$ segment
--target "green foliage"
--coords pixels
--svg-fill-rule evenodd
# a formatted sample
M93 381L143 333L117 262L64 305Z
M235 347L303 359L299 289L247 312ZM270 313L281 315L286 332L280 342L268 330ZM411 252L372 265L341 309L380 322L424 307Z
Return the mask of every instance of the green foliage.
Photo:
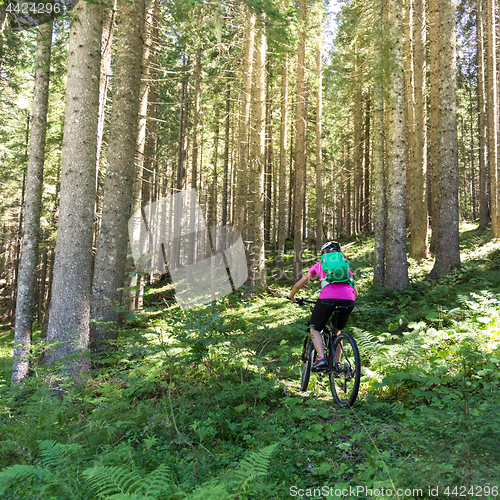
M131 471L118 467L100 466L84 471L83 474L89 481L98 498L119 500L140 498L149 500L158 498L170 482L171 473L168 467L164 465L160 465L159 467L144 478L141 478L137 471Z
M215 311L211 305L184 312L174 305L138 313L132 323L124 325L110 355L102 359L84 384L56 397L48 386L51 373L34 364L35 375L11 390L6 381L0 392L0 484L5 498L48 498L86 500L93 498L204 498L287 498L291 485L324 484L424 488L431 484L436 486L493 483L499 475L500 428L498 424L500 367L500 272L491 268L497 256L498 242L489 242L478 233L466 232L462 240L463 268L431 284L423 281L432 262L411 263L412 287L405 291L387 291L371 287L370 237L347 249L361 294L345 330L355 335L362 354L362 385L355 408L341 411L333 403L327 378L313 373L308 393L300 392L300 355L309 312L285 301L287 287L259 296L233 296L218 300ZM8 381L12 339L4 330L1 368L3 380ZM312 282L305 294L313 297L318 285Z

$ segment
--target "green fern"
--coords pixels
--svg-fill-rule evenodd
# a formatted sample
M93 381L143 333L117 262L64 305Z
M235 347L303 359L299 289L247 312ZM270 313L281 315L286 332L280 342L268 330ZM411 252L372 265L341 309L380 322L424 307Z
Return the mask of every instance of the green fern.
M191 495L187 496L190 500L233 500L235 495L230 493L229 490L234 488L231 481L225 478L222 481L220 477L205 483Z
M74 482L69 473L68 466L68 462L71 456L76 456L83 446L76 444L68 444L58 443L54 441L40 441L39 444L41 466L17 464L11 467L6 468L0 472L0 494L3 493L12 486L24 485L36 479L39 483L38 487L41 492L48 488L55 489L63 485L68 489L72 489L70 484Z
M352 332L358 345L361 354L368 359L370 359L376 356L384 354L387 350L387 346L382 343L371 333L367 331L364 331L358 328L351 328Z
M0 473L0 494L5 493L12 485L24 485L36 478L42 481L52 479L54 475L49 469L39 467L32 465L26 465L16 464L16 465L3 469Z
M171 474L169 468L162 464L155 470L149 474L144 479L140 477L136 471L129 471L120 467L100 466L90 469L85 470L83 474L89 481L98 498L103 498L117 500L131 500L135 498L148 499L155 499L165 490L165 486L171 482L170 478Z
M52 467L57 468L66 467L68 463L68 459L71 457L76 457L82 449L82 445L75 443L64 444L49 440L47 440L38 442L39 446L42 464L46 467Z
M163 464L146 476L142 481L142 487L145 495L152 496L158 496L165 489L165 485L170 484L171 480L172 474L170 470L166 465Z
M125 494L136 493L132 489L140 479L135 471L129 471L120 467L101 466L83 471L83 475L88 479L98 498L106 498L118 494Z
M259 450L251 453L241 461L240 468L235 471L236 478L244 479L255 478L267 474L271 455L274 451L277 445L273 444Z
M240 462L238 469L228 474L212 480L204 484L191 495L187 496L191 500L226 500L238 498L239 494L248 492L251 485L254 490L259 486L257 479L268 474L270 459L272 454L277 446L277 444L272 444L260 450L251 453Z

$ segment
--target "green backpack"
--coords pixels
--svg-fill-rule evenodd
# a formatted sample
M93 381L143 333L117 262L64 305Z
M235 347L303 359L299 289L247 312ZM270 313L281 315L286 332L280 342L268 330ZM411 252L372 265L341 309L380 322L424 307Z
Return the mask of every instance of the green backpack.
M326 273L326 277L322 279L322 289L328 285L334 283L348 283L354 288L354 282L351 278L349 261L343 256L341 252L330 252L325 254L321 258L321 268Z

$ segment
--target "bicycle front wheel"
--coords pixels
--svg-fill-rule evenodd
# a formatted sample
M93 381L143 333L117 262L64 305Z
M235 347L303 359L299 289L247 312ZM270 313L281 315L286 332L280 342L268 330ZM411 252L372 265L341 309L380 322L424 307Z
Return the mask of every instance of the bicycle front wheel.
M353 337L343 332L336 337L333 343L333 353L340 352L340 359L338 362L341 368L329 373L330 387L335 402L342 407L348 407L353 405L357 397L359 389L361 373L361 364L359 352L357 345Z
M307 391L309 384L310 377L311 373L311 369L316 356L316 352L311 338L308 338L304 345L303 353L302 355L303 367L301 379L301 391Z

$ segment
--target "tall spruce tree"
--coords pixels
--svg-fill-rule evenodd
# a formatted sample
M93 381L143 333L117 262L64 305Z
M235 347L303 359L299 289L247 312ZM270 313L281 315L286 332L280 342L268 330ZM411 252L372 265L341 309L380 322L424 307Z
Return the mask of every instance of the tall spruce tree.
M36 271L38 260L38 250L40 235L40 219L42 204L42 193L49 91L49 81L52 35L52 22L48 22L38 27L37 46L35 58L35 74L34 95L31 118L31 125L24 218L23 236L17 288L16 315L14 338L14 356L12 376L12 384L18 383L27 375L29 366L29 346L31 341L35 292Z
M298 46L297 81L296 127L296 163L294 179L294 251L293 274L294 280L300 279L302 272L302 259L304 202L305 198L304 193L304 180L306 169L306 133L307 121L305 96L306 74L306 65L305 61L306 47L306 25L307 19L306 0L299 0L299 10L300 26Z
M439 30L439 137L438 197L436 261L428 278L435 278L447 273L460 265L459 236L458 174L457 133L456 88L456 39L455 16L455 0L439 0L439 16L440 21Z
M62 156L60 207L51 301L47 334L47 342L54 345L46 351L46 362L57 361L62 363L66 374L83 372L90 365L83 354L88 349L92 266L92 248L95 194L95 174L97 139L102 21L102 4L83 1L75 6L69 34L67 85Z
M105 341L116 338L118 318L117 306L119 305L126 261L128 237L128 220L130 216L132 189L135 167L134 161L138 127L139 91L141 80L141 63L143 51L143 21L145 9L145 0L124 0L119 2L118 36L111 117L108 157L108 164L104 186L104 197L101 227L96 255L92 288L91 317L95 322L92 328L91 342L94 349L102 348Z
M409 285L406 252L406 226L405 222L406 210L406 162L404 104L403 47L402 40L402 0L387 0L387 30L391 56L391 64L388 76L388 87L386 109L386 142L387 146L386 159L387 215L386 238L386 257L385 286L391 289L400 289L405 288Z

